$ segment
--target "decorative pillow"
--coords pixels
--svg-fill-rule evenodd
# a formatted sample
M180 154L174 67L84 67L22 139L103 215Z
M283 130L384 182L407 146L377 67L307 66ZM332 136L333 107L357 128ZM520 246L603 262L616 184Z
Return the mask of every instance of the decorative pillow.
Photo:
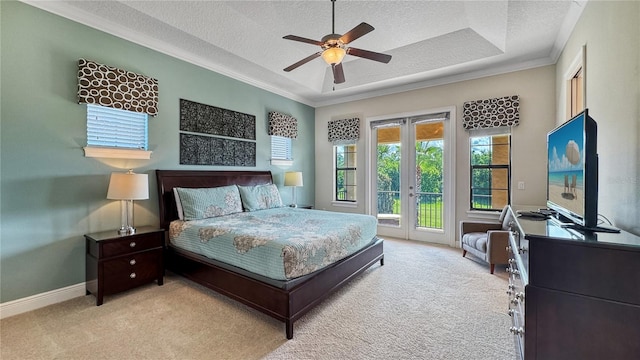
M221 216L235 213L242 212L242 204L238 188L234 185L226 186L212 188L176 188L182 208L183 220L194 220Z
M238 186L240 193L243 205L246 211L251 211L282 207L283 205L280 194L275 184L269 184L267 185L245 186Z

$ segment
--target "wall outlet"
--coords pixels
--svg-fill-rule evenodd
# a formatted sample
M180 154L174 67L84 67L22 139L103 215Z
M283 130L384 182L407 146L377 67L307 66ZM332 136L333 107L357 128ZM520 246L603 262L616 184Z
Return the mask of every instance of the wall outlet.
M518 184L518 189L520 190L524 190L525 188L525 182L523 181L519 181Z

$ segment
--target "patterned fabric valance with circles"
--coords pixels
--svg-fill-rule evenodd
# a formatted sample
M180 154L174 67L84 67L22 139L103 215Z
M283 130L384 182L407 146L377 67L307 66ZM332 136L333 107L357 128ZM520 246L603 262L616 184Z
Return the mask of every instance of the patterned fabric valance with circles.
M297 126L297 119L291 116L277 112L269 112L268 116L269 120L269 124L268 135L273 136L278 136L296 139L298 135Z
M359 134L360 120L357 116L353 118L343 119L329 121L328 126L328 141L336 145L356 144L359 139Z
M158 112L158 80L149 77L84 59L78 59L78 102L98 105L148 114L154 117Z
M498 127L511 126L517 126L519 123L519 107L520 103L518 94L504 97L490 99L465 102L463 106L463 126L466 130Z

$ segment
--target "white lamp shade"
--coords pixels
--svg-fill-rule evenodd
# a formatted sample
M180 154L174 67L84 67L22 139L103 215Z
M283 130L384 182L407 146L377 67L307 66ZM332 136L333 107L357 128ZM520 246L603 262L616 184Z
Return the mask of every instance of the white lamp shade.
M128 173L112 173L111 176L107 195L107 199L118 200L143 200L149 198L148 181L148 174L137 174L130 172Z
M303 186L303 181L302 172L286 172L285 175L284 182L284 186Z

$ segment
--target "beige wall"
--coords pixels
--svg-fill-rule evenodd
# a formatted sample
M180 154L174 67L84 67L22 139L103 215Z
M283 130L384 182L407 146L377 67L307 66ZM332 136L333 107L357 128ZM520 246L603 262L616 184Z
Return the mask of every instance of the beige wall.
M521 100L520 114L521 124L512 130L512 204L544 204L546 197L546 133L554 126L556 105L554 96L555 66L546 66L538 68L496 76L421 89L401 93L317 108L315 116L316 120L316 187L315 202L316 208L337 211L366 212L365 195L365 186L368 174L365 173L366 146L368 139L364 139L366 118L412 112L452 106L456 107L455 127L456 131L455 157L456 177L455 185L456 199L456 224L461 219L466 218L469 207L469 134L461 126L462 105L466 101L514 95L519 95ZM327 140L327 121L353 116L355 114L363 119L361 126L361 138L358 144L358 180L361 185L358 192L358 207L352 209L332 206L332 146ZM516 190L518 181L525 181L525 190Z
M556 87L558 102L556 120L559 125L565 120L565 104L563 90L564 74L582 47L586 44L586 106L598 125L599 181L599 213L611 220L616 226L640 235L640 44L640 1L589 1L557 63Z

